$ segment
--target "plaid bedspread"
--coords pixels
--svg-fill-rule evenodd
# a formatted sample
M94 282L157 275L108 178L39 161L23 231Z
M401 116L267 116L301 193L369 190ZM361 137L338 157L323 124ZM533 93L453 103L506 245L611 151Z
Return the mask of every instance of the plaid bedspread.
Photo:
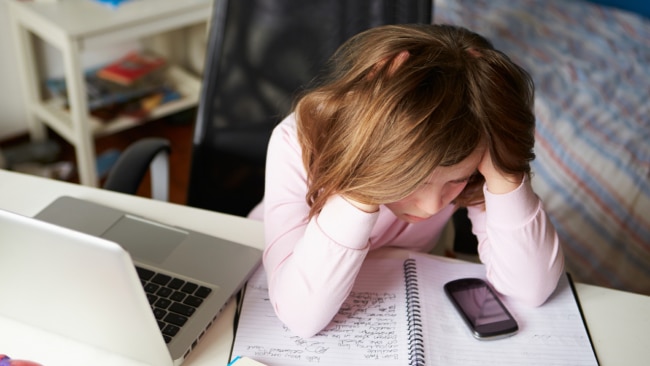
M650 19L632 13L577 0L435 0L434 22L462 25L487 37L502 51L531 73L536 85L536 108L537 124L533 184L559 234L567 260L567 269L577 281L622 289L650 295Z

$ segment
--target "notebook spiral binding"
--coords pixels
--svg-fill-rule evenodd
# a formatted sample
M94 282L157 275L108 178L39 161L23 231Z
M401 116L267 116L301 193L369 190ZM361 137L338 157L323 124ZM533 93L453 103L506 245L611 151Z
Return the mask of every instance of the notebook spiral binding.
M425 365L424 344L424 339L422 335L422 327L420 307L420 302L417 277L416 264L415 259L407 259L404 263L404 273L406 292L407 320L408 327L409 361L409 365L414 366L418 366Z

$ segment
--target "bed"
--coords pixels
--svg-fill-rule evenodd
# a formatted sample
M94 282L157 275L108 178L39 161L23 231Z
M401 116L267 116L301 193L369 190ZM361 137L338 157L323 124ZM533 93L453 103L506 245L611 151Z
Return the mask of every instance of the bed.
M494 45L531 73L536 86L535 110L537 121L533 184L558 232L566 258L566 268L577 281L650 295L650 16L580 0L435 0L434 22L462 25L489 38Z

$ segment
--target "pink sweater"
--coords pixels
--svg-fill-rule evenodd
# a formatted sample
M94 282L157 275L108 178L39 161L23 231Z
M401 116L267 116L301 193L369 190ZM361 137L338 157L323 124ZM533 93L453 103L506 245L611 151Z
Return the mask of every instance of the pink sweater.
M268 147L265 199L248 217L264 220L266 245L263 261L269 282L269 296L278 316L297 336L310 337L326 327L348 295L368 251L388 246L426 252L434 247L444 227L454 211L451 205L422 223L412 224L399 220L383 205L377 213L366 213L356 208L338 195L330 198L318 216L307 221L309 207L306 202L307 178L301 157L301 149L297 139L295 117L291 115L275 128ZM486 210L476 207L467 208L473 229L479 241L479 255L487 270L487 278L498 291L535 306L542 304L553 291L563 270L564 260L555 230L544 212L541 202L532 189L529 181L525 180L515 191L501 195L490 194L484 187Z

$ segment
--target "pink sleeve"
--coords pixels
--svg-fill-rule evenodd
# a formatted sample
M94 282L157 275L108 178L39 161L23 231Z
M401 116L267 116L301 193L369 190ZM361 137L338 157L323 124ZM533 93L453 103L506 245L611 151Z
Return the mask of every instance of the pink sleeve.
M274 132L269 145L264 206L265 237L266 245L263 262L268 277L270 299L280 320L295 333L303 337L310 337L324 328L332 319L349 293L369 248L368 244L370 233L378 215L365 213L357 209L339 196L331 197L319 215L307 221L309 207L306 202L306 175L302 163L300 149L295 136L295 129L291 123L283 123Z
M564 269L564 258L555 229L544 211L542 203L533 191L529 180L527 178L515 191L500 195L492 194L484 187L486 208L474 207L467 208L473 227L473 231L479 241L479 253L481 260L486 266L488 279L499 292L520 300L533 306L538 306L545 302L557 285L558 280Z

